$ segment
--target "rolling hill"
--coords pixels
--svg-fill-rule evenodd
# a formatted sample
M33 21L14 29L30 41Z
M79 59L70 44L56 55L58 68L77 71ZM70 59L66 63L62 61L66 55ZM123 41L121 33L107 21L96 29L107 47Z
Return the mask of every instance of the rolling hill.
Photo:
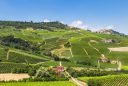
M88 30L85 30L77 28L72 28L67 25L57 22L50 22L46 23L40 22L34 22L8 21L0 21L0 73L10 73L14 72L19 73L30 73L30 70L38 72L42 68L46 68L47 70L52 67L55 67L59 65L59 62L62 62L62 65L66 68L72 67L78 70L79 69L97 69L116 71L127 70L128 60L128 56L127 51L123 52L119 51L113 51L108 48L112 48L127 47L128 45L128 37L127 35L123 35L118 32L112 30L108 30L97 32L92 32ZM106 33L110 33L111 34L106 34Z

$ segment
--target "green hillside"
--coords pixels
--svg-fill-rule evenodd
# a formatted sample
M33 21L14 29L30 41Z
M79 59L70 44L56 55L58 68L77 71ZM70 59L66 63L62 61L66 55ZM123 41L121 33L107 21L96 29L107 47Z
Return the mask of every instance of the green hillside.
M128 51L123 52L121 51L113 51L108 48L128 47L128 36L120 34L105 34L93 32L89 30L84 30L77 28L72 28L68 26L58 22L42 23L43 22L36 23L30 22L0 21L0 73L27 73L32 77L29 79L25 79L25 81L66 81L70 79L69 75L65 72L67 71L75 78L83 76L96 76L113 75L127 74L128 66ZM58 75L55 68L59 66L60 65L64 66L64 71ZM10 84L6 83L8 84L1 83L6 86L10 86ZM70 86L74 86L74 85L68 82ZM13 85L16 83L10 83ZM45 84L43 83L37 83L40 84ZM109 85L105 85L103 86L107 86ZM31 82L30 85L32 84Z
M102 56L100 55L103 54L108 58L114 60L116 60L117 56L120 56L119 59L122 63L122 64L126 65L127 63L127 54L121 53L121 52L115 55L116 52L113 52L109 53L108 47L116 47L127 46L128 44L127 36L123 36L111 34L110 35L104 34L100 34L84 30L74 28L70 29L70 27L59 24L58 22L46 24L47 27L55 26L52 30L52 31L46 28L43 29L44 25L40 23L38 24L26 22L20 22L23 27L17 29L17 27L21 27L20 26L16 26L18 22L5 21L1 21L0 38L1 39L0 58L2 62L6 62L25 63L26 61L32 64L49 60L63 60L64 58L70 61L71 62L80 64L85 65L92 66L96 67L98 59ZM104 43L103 40L106 39L111 39L116 40L115 42L111 43ZM70 44L69 48L65 46L68 41ZM34 28L38 26L40 25L43 27L39 28ZM9 52L9 56L5 55ZM19 42L19 43L16 42L20 41ZM14 50L17 49L16 51Z

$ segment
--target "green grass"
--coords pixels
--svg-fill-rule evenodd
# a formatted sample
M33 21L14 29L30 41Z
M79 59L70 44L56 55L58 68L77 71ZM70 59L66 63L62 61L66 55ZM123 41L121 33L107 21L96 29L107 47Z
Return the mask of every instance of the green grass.
M123 71L124 70L128 70L128 66L122 66Z
M76 85L69 81L57 81L53 82L19 82L5 83L0 83L0 86L76 86Z

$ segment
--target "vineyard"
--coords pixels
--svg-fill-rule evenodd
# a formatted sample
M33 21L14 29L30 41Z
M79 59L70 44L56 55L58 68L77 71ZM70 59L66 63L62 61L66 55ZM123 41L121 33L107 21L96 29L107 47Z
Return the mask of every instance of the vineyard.
M114 75L108 76L94 77L80 77L79 79L84 81L89 83L87 84L90 86L128 86L128 75L124 74L122 75Z
M126 38L118 35L110 35L93 33L88 31L82 30L58 30L50 31L46 30L34 29L30 28L17 30L16 28L3 28L5 29L0 29L1 33L0 36L3 37L13 34L15 38L19 38L26 41L30 42L31 44L35 43L35 46L39 46L37 50L33 53L31 50L26 51L19 49L14 49L14 48L1 45L0 50L0 60L3 62L25 63L35 64L37 63L44 62L42 65L47 66L54 66L58 65L56 61L51 62L50 60L53 60L52 55L53 54L57 57L61 58L65 58L69 60L69 62L63 62L64 64L64 66L73 66L80 67L78 66L86 67L88 66L97 67L98 64L97 63L98 59L102 56L100 55L103 54L108 58L112 60L116 60L117 58L121 61L124 66L127 65L128 61L126 57L128 56L127 52L110 52L108 49L108 47L112 47L112 46L116 47L121 46L127 46L127 36ZM115 68L118 66L113 64L108 63L101 63L101 68ZM120 41L120 43L113 43L107 44L103 42L103 39L109 39L112 38L118 41ZM64 46L68 41L71 45L71 46L67 48Z
M43 57L44 56L40 57L35 55L25 53L20 51L18 52L19 51L10 50L9 55L9 60L10 62L21 63L26 63L26 62L30 63L34 63L43 62L48 60L45 56Z
M60 62L60 61L45 61L47 62L42 62L34 66L38 66L38 65L46 67L54 66L58 66ZM64 67L88 67L90 66L81 65L83 64L78 64L71 62L67 62L61 61L61 62Z
M26 64L18 63L11 63L7 62L4 62L0 63L0 73L10 73L14 70L13 69L18 68L21 69L19 68L23 69L26 69L27 65Z
M75 86L72 82L68 81L72 78L66 76L66 70L73 77L78 78L78 79L88 83L88 86L128 86L128 75L126 75L128 70L128 51L126 52L122 52L112 51L108 48L124 47L128 46L128 36L121 35L117 34L101 34L87 30L83 30L78 28L72 28L62 24L62 27L61 27L57 25L62 23L55 22L49 23L52 25L48 27L46 22L46 26L43 26L43 23L38 23L24 22L16 24L17 22L13 22L12 25L14 26L6 26L6 22L4 22L5 26L1 26L0 29L0 73L18 73L23 73L27 74L31 77L23 80L25 81L21 82L16 82L0 83L0 86L34 86L32 85L39 86ZM55 81L53 82L42 82L44 81ZM119 67L124 70L117 70ZM7 25L12 23L10 22L7 22ZM25 27L22 27L22 23L23 25ZM17 28L17 25L21 25L19 26ZM119 61L121 65L119 65ZM61 67L61 71L60 73L60 69ZM56 27L53 26L55 25ZM119 74L124 74L122 75ZM30 81L35 81L33 82Z

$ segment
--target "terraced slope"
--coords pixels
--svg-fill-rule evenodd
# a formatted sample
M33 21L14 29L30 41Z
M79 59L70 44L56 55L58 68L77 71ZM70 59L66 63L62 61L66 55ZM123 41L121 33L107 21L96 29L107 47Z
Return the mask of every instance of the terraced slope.
M97 67L98 65L98 61L102 54L107 58L115 61L118 57L119 62L120 60L125 67L128 63L127 52L112 52L107 48L114 47L119 47L124 46L122 47L128 46L128 37L126 37L118 35L114 35L100 34L83 30L77 29L79 30L63 30L57 29L59 30L54 29L53 31L38 29L29 28L23 29L18 29L11 27L5 27L7 28L0 29L0 36L1 38L4 37L11 35L12 35L16 38L26 41L31 45L37 47L35 48L31 48L34 50L28 49L29 50L15 49L17 48L12 46L15 44L9 45L11 46L2 45L0 48L0 60L3 62L25 63L27 62L33 64L39 63L40 62L44 62L49 60L53 60L54 56L55 56L58 58L64 58L68 60L70 64L70 62L75 64L79 64L88 66ZM101 67L103 68L107 68L112 67L116 68L117 64L114 65L110 63L101 63ZM110 43L105 43L104 40L109 40L111 39L115 41ZM65 47L65 45L68 41L71 45L70 47Z

